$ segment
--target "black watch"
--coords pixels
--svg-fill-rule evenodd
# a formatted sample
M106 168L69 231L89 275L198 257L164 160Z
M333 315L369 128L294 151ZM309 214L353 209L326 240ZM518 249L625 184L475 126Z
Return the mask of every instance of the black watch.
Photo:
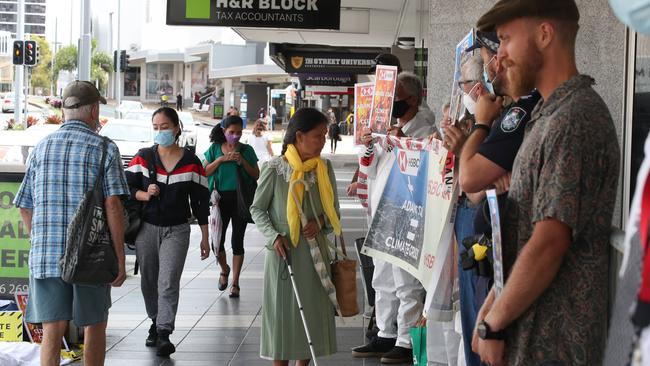
M472 127L471 131L472 133L477 130L480 129L484 130L485 131L489 134L491 130L491 128L485 124L475 123Z
M498 331L493 331L488 323L484 320L478 324L477 329L477 333L480 338L484 340L504 340L506 335L504 330Z

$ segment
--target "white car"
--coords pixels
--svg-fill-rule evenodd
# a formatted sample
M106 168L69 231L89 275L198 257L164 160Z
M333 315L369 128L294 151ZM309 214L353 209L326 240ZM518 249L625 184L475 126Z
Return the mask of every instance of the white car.
M98 134L109 138L115 142L120 152L125 169L137 152L142 148L153 146L153 131L152 124L148 121L125 119L114 119L108 121L102 128Z
M195 121L190 113L186 112L179 112L179 118L183 125L183 130L179 140L179 146L187 148L194 153L196 152L197 138L197 132L195 126ZM125 113L124 119L146 121L151 124L153 112L152 110L133 110Z
M34 147L44 138L61 127L61 124L42 124L29 127L25 130L9 131L4 131L0 136L0 163L25 164Z
M125 113L135 110L143 110L144 108L143 104L141 102L135 101L122 101L118 107L116 109L119 114L119 116L123 117Z
M2 101L2 106L1 108L3 113L14 111L15 107L14 105L15 103L15 97L16 97L15 93L7 93ZM25 98L24 94L21 99L21 103L24 103L25 99ZM24 107L20 109L24 111Z

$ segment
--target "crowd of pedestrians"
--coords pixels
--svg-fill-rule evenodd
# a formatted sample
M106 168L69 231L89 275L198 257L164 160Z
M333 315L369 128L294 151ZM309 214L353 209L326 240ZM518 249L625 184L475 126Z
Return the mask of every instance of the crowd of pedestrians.
M60 340L70 320L85 328L85 365L103 365L111 286L121 286L125 279L123 199L141 203L141 223L135 242L146 314L152 321L144 346L155 347L159 356L169 356L176 351L171 339L178 307L180 280L190 244L190 222L195 219L201 231L200 259L207 259L213 250L221 273L215 287L235 298L239 297L247 225L253 221L266 240L260 356L276 365L308 365L312 357L323 357L337 353L335 311L328 288L332 255L328 234L341 235L339 204L332 164L320 156L329 136L333 154L340 134L334 110L297 109L287 126L280 156L274 156L263 119L256 122L248 145L241 141L244 122L234 110L210 134L211 143L202 160L177 144L182 130L176 110L164 106L152 114L155 146L140 150L124 171L117 146L109 141L105 154L96 131L100 103L107 103L92 83L70 82L63 94L64 125L35 146L15 202L31 234L29 302L26 317L28 322L43 323L42 365L59 364ZM439 124L424 100L421 80L414 74L402 71L397 57L379 54L374 63L398 67L390 136L438 140L456 155L456 180L460 189L454 219L460 325L429 319L427 349L430 364L481 366L601 365L607 328L609 233L615 202L620 152L610 112L593 87L594 79L579 72L574 55L580 15L574 0L499 1L477 21L476 42L464 52L475 52L463 65L458 82L466 112L454 120L446 103ZM351 350L354 358L378 357L383 364L411 363L414 355L409 330L422 321L426 290L414 276L391 262L374 259L372 286L376 294L374 313L376 329L367 343ZM106 284L72 284L62 281L59 260L65 251L67 230L71 217L99 175L104 178L102 188L107 225L117 262L114 282ZM462 243L471 236L491 234L485 190L497 189L501 211L505 283L497 297L493 274L465 268L461 259L471 254ZM383 148L373 143L372 130L364 130L361 166L367 176L367 191L373 190ZM209 238L210 206L218 216L219 238ZM232 265L227 262L225 244L227 226L231 227ZM346 192L357 196L359 182L353 182ZM287 263L292 265L292 276L287 275ZM310 334L305 333L304 321L309 324ZM373 205L368 220L376 213Z

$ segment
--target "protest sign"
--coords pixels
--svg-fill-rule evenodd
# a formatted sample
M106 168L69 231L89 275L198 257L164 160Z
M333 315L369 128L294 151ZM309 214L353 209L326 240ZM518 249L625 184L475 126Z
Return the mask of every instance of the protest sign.
M385 159L392 163L377 171L376 183L372 190L377 190L381 193L368 235L362 249L362 253L394 264L407 271L419 280L427 289L434 278L433 272L437 259L436 255L443 236L453 228L453 222L450 218L455 198L453 192L454 157L443 148L440 140L426 140L385 136L384 143L392 147L392 151L386 154Z
M375 86L370 115L369 124L373 132L381 134L386 134L391 120L394 95L398 74L396 66L377 65L376 70Z
M0 342L22 342L23 338L23 314L19 311L2 311L0 314Z
M0 299L4 299L8 300L13 299L13 294L17 291L27 291L28 287L29 269L28 265L30 245L29 240L29 232L21 217L19 209L14 206L13 201L22 179L22 174L18 175L4 173L0 175Z
M27 323L23 316L23 321L26 328L28 332L28 336L31 342L36 343L41 343L43 339L43 329L41 324L37 324ZM28 292L15 292L15 298L16 302L24 317L26 313L27 304L28 300Z
M465 50L469 47L474 44L474 31L473 29L457 44L455 51L455 63L451 97L449 115L453 123L455 123L465 114L465 107L462 101L463 92L458 83L461 79L461 72L462 66L472 55L472 53L466 53Z
M498 297L502 292L504 285L503 263L502 258L502 244L501 231L499 207L496 191L494 189L486 191L487 199L490 209L490 215L492 231L492 241L493 267L495 290L495 295Z
M361 136L362 131L369 126L370 111L372 106L372 102L374 90L374 83L371 82L367 83L359 83L355 84L355 94L354 117L354 127L355 145L362 145Z

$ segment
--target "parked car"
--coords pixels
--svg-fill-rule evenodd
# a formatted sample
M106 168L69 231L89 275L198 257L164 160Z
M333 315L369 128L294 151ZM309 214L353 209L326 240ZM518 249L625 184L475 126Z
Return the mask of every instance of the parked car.
M14 111L15 107L14 105L16 96L15 93L11 92L6 94L2 102L2 106L1 108L3 113L10 112ZM21 103L24 103L25 99L25 98L24 94L21 99ZM20 109L24 111L24 107Z
M114 119L108 121L99 132L100 135L108 137L116 143L120 152L125 169L131 160L140 149L145 147L149 147L153 145L153 129L150 121L137 120L131 119Z
M196 152L197 138L197 131L195 127L195 122L190 113L184 112L179 113L179 117L183 125L183 130L179 140L179 146L187 148L194 153ZM132 110L125 113L124 119L142 121L146 121L151 124L153 112L152 110Z
M137 101L122 101L118 107L116 109L119 114L120 117L124 117L124 114L130 111L137 110L144 110L144 107L142 103Z

